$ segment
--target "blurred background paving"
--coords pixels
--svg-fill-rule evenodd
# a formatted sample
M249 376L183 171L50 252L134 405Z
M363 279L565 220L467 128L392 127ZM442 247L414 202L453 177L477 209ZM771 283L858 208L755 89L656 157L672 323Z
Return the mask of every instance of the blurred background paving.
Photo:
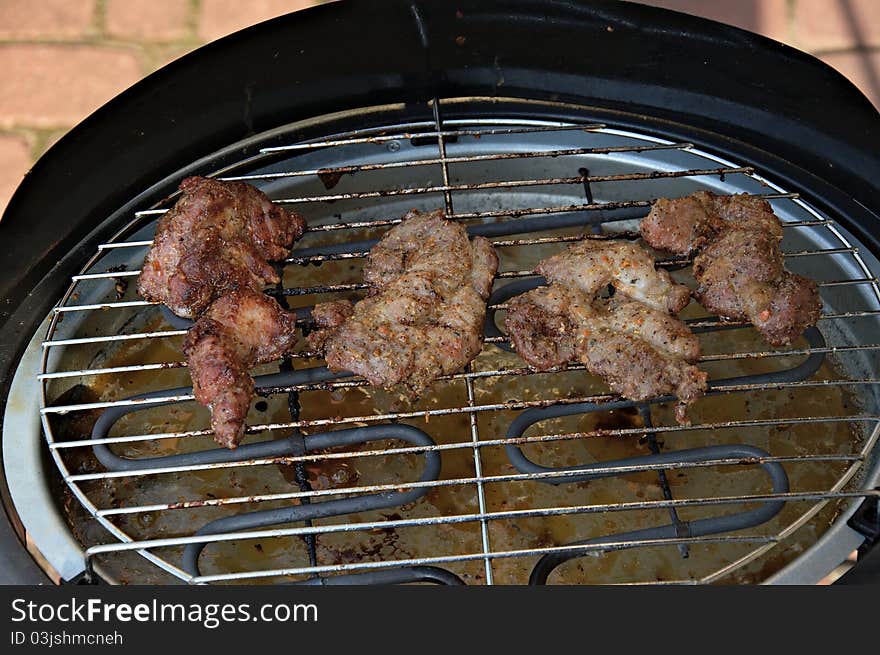
M118 93L165 64L203 44L264 20L321 2L303 0L0 0L0 213L30 165L67 130ZM880 0L642 0L647 3L710 18L759 33L819 56L852 80L880 108Z

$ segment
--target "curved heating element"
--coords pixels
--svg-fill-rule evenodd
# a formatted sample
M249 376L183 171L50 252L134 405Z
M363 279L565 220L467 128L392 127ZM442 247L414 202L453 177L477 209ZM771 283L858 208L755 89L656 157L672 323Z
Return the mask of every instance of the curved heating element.
M514 467L521 472L543 474L539 481L550 484L567 484L595 480L614 475L623 475L651 466L657 473L673 524L614 534L572 543L567 546L591 546L590 550L547 554L538 561L530 577L529 584L544 584L551 571L566 561L585 555L598 554L593 547L604 543L615 544L614 548L625 548L628 543L667 539L700 537L756 527L772 519L785 505L785 500L775 500L773 496L789 492L789 480L781 463L773 460L767 451L745 444L732 444L661 452L654 432L645 435L653 455L599 462L594 464L552 468L540 465L529 459L517 445L511 444L505 448ZM692 521L682 521L678 515L666 474L666 467L671 464L677 469L686 468L688 464L714 465L757 464L768 473L772 484L772 495L759 501L761 505L755 509ZM650 431L652 427L650 402L618 401L603 405L591 403L528 410L515 419L507 433L507 439L516 442L529 427L543 420L604 410L638 406L644 427ZM683 558L688 556L687 544L681 544L679 549ZM546 477L546 473L559 473L559 477ZM720 386L729 380L720 380L715 385Z
M315 586L369 585L401 584L421 582L448 586L463 585L464 583L459 577L450 572L438 567L418 566L379 570L363 573L339 575L327 577L322 576L303 581L292 583L296 585Z
M528 428L539 422L554 418L634 407L639 409L646 427L650 427L650 406L674 400L674 396L664 396L645 401L620 400L608 402L594 402L560 405L526 410L513 420L506 434L508 440L520 439ZM805 331L804 336L817 352L813 352L801 363L791 368L764 374L743 375L709 381L707 396L723 394L725 388L740 385L771 385L775 383L797 382L808 379L818 370L825 358L825 353L820 350L825 346L824 338L816 328L812 327ZM530 460L516 444L506 446L511 463L519 470L526 473L575 472L585 471L583 466L556 468L544 467ZM587 481L596 477L603 467L619 466L627 462L617 461L594 465L593 472L588 470L586 475L567 476L558 478L542 477L541 482L553 484ZM648 458L638 458L640 463L650 463ZM632 465L638 462L628 461Z
M752 460L766 470L771 478L774 495L789 491L789 483L783 467L777 462L763 462L770 454L758 448L742 444L705 447L661 453L654 432L645 435L654 454L593 464L553 468L534 463L515 443L505 446L514 468L524 473L561 473L560 477L540 477L541 482L551 484L577 483L630 472L633 466L655 465L666 501L673 499L663 465L699 462ZM755 527L773 518L784 507L784 502L767 499L761 507L734 514L683 523L678 517L675 507L669 506L673 524L616 534L569 544L594 546L604 543L616 543L618 548L629 542L680 537L698 537ZM645 427L651 429L651 405L674 400L672 395L641 402L624 400L601 403L583 403L525 410L511 423L505 438L515 442L534 424L553 418L634 407L638 408ZM765 385L777 382L792 382L806 380L817 372L825 359L825 341L818 329L810 326L803 335L814 351L801 363L790 368L765 374L746 375L710 380L707 395L723 393L724 388L736 385ZM546 279L539 277L515 281L496 290L490 299L490 309L487 313L485 331L487 335L504 337L495 320L496 307L522 293L546 284ZM565 562L583 555L575 551L545 555L538 561L530 577L529 584L544 584L553 569ZM731 328L725 324L696 326L695 333ZM514 351L509 343L501 341L495 344L505 350ZM685 544L679 548L683 556L687 557L687 548ZM595 549L582 553L596 555Z
M411 426L391 424L362 427L304 436L297 430L289 438L242 445L234 450L219 448L185 454L134 459L117 456L104 443L93 446L96 457L109 471L122 471L248 461L275 457L282 462L288 457L300 457L309 452L390 439L404 441L415 446L431 447L436 445L429 435ZM398 506L416 501L428 491L428 486L417 486L411 490L363 495L272 510L265 510L239 514L210 522L199 529L195 536L254 529L272 525L301 522ZM402 568L394 574L390 571L360 574L349 580L350 584L386 584L425 580L432 580L447 584L456 576L435 567L427 570ZM350 373L332 374L324 367L257 377L255 381L257 390L348 377ZM123 416L132 412L169 403L162 401L106 410L94 425L92 439L105 439L115 423ZM425 466L418 482L423 483L436 480L440 470L440 455L435 451L425 450ZM206 543L194 543L187 546L184 552L184 568L193 576L200 575L198 558ZM144 394L130 400L147 400L151 398L192 393L191 387ZM342 579L329 584L344 584Z
M428 486L422 485L407 491L397 491L357 496L321 502L314 502L281 509L256 511L218 519L201 527L194 535L199 536L250 530L273 525L300 522L399 506L416 501L428 492ZM356 445L378 440L395 439L407 442L415 446L435 446L434 441L422 431L407 425L377 425L361 428L356 428L302 437L302 450L293 447L288 454L293 455L332 447ZM200 575L198 558L206 543L193 543L186 546L183 557L184 569L194 576ZM440 471L440 457L437 452L428 450L424 454L426 462L418 483L424 483L437 479Z
M166 466L188 466L222 462L243 461L259 457L280 457L297 454L295 443L299 437L293 436L288 439L242 445L234 450L219 448L184 454L133 459L118 456L104 443L94 444L92 449L96 457L109 471L134 471ZM176 401L167 399L173 397L192 396L192 386L159 391L132 396L127 399L131 404L107 408L95 423L91 435L91 439L103 439L108 437L113 425L122 417L133 412L171 404ZM351 373L331 373L325 366L254 377L256 393L266 393L275 388L310 384L349 377ZM349 442L338 433L327 433L340 435L341 444L309 445L306 450L326 448ZM309 439L326 438L326 434L300 437L310 443ZM161 400L149 402L153 398Z
M572 543L567 546L590 546L580 552L574 549L561 553L548 554L541 557L533 569L529 579L530 585L544 585L553 570L565 562L581 556L601 554L602 550L595 547L609 543L609 549L627 548L627 542L645 542L700 537L754 527L769 521L785 506L785 500L775 500L771 497L762 500L757 508L736 513L684 522L674 515L672 524L627 532ZM714 460L740 460L744 462L755 462L769 475L772 485L772 494L784 494L789 491L788 479L782 466L777 462L760 461L770 455L765 451L748 445L727 445L688 450L671 451L663 454L617 462L606 462L596 466L596 472L586 479L597 479L604 476L603 469L624 464L629 465L704 462Z

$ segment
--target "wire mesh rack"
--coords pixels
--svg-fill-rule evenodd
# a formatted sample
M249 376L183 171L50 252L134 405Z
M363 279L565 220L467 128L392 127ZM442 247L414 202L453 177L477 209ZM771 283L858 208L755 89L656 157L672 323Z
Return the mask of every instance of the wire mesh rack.
M836 221L759 173L693 146L598 123L573 124L521 119L442 120L440 102L433 102L433 120L348 133L317 141L264 148L259 157L217 175L262 186L277 203L301 205L310 227L284 263L284 283L269 291L295 311L306 333L314 303L363 291L357 266L384 230L400 222L403 206L441 207L472 234L491 237L502 261L489 307L483 353L464 371L438 379L439 391L409 405L347 373L332 373L304 346L256 378L258 392L244 445L234 451L210 448L210 433L194 405L183 362L172 354L188 324L132 295L127 283L137 277L153 224L176 198L137 213L113 240L99 246L52 313L39 375L44 436L67 489L87 518L106 531L86 544L88 564L134 553L152 566L189 583L275 581L314 584L401 582L480 583L571 581L686 583L762 578L809 547L845 506L879 494L862 480L880 432L876 405L877 323L880 318L880 289L873 260ZM531 268L541 257L579 239L637 239L636 223L657 197L681 195L700 188L756 194L769 200L784 222L786 266L816 278L825 304L819 326L787 349L769 349L746 323L720 320L693 307L685 320L705 340L700 365L710 372L710 391L694 408L694 423L683 427L671 420L669 397L638 404L615 396L576 364L538 374L515 357L495 321L511 296L540 283ZM658 264L687 279L689 259L660 257ZM63 424L86 416L88 433L63 428ZM93 396L72 396L70 390L86 386Z

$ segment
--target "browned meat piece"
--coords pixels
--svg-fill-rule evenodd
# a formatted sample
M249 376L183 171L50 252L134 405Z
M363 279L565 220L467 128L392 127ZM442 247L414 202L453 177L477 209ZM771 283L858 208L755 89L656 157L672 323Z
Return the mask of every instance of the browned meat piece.
M542 371L563 365L575 359L577 354L578 315L584 316L590 313L589 297L561 286L556 285L535 289L508 300L505 328L515 350L524 360L536 369Z
M267 285L277 283L279 279L269 262L285 259L292 243L303 234L305 220L299 215L271 202L261 191L243 182L224 182L201 177L191 177L183 180L180 187L182 193L175 206L159 220L152 246L147 254L138 282L138 293L147 300L164 303L177 315L187 318L196 318L217 298L232 290L247 289L258 291Z
M771 286L783 273L782 255L774 239L758 233L733 231L725 234L705 247L694 260L693 272L700 285L697 295L701 303L712 312L721 311L724 315L745 318L751 307L766 304L769 298Z
M610 300L595 299L578 288L555 284L530 291L509 301L505 326L516 350L523 359L538 370L547 370L577 359L592 373L603 378L614 392L632 400L645 400L652 397L670 394L677 396L682 403L675 414L680 422L686 422L685 407L703 395L707 385L707 375L692 365L700 353L698 340L681 321L640 302L616 297Z
M389 388L401 384L414 396L438 377L458 372L480 352L486 303L497 267L497 257L489 241L479 237L470 242L462 226L444 219L441 211L424 215L413 210L372 249L364 270L364 278L372 286L368 297L353 306L346 302L325 303L316 307L313 316L320 329L308 336L310 345L324 351L327 364L332 370L348 370L363 376L373 385Z
M629 334L645 342L662 354L692 362L698 361L700 354L699 340L682 321L664 312L646 306L642 303L615 296L611 301L594 303L594 307L606 310L603 315L603 321L608 330Z
M759 233L736 230L726 233L706 247L694 260L694 274L700 285L697 294L699 301L711 312L733 319L751 321L772 346L786 345L799 336L805 328L816 324L821 312L821 304L815 282L784 270L781 252L775 239Z
M339 326L351 317L355 306L349 301L344 300L323 303L316 305L311 312L312 319L319 328L335 328ZM309 337L309 342L312 347L319 349L323 348L323 342L332 332L328 329L323 329L313 333Z
M776 346L788 345L801 335L807 327L815 326L821 314L822 306L816 283L808 278L785 271L772 287L768 304L762 307L756 307L747 315L770 344Z
M686 408L705 394L707 383L707 374L691 364L679 358L664 356L644 341L626 334L606 330L597 332L582 349L581 360L590 372L604 378L612 390L624 397L634 400L643 400L666 394L677 396L681 403L676 408L676 417L679 423L688 424Z
M821 303L815 282L785 270L781 251L782 225L765 200L746 195L720 196L706 192L699 192L685 198L658 200L640 227L643 238L652 247L680 254L700 252L694 260L694 275L698 283L697 298L709 311L730 319L750 321L772 346L788 345L819 319Z
M641 223L640 230L645 241L654 248L676 254L683 255L697 251L718 235L729 229L749 230L767 234L782 240L782 226L766 200L746 194L730 195L719 195L706 191L700 191L686 197L675 199L657 199L649 214Z
M182 347L189 366L196 400L211 409L211 423L217 443L231 449L236 448L244 434L245 422L254 389L254 381L249 372L253 366L277 359L291 350L297 339L294 314L284 311L274 299L248 289L232 291L216 300L187 333Z
M688 287L674 283L667 271L655 268L655 261L643 247L630 242L595 240L587 239L571 245L564 251L541 262L535 270L551 282L575 287L591 297L611 283L620 293L664 312L678 313L691 301Z

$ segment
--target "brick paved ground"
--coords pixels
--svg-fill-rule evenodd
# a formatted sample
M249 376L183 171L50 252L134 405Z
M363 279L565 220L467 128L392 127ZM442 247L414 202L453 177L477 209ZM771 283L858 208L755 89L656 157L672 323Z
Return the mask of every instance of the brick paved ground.
M30 164L69 128L136 80L200 45L257 22L320 2L311 0L0 0L0 212ZM855 82L880 107L880 0L641 0L645 2L715 19L766 35L821 57Z

